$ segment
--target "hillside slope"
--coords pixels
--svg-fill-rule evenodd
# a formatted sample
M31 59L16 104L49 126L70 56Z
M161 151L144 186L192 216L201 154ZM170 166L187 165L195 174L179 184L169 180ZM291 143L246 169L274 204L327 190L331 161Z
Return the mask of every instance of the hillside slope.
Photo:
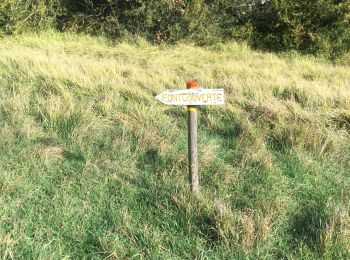
M142 41L111 43L105 39L65 34L47 33L39 35L0 38L0 253L3 258L108 258L252 258L350 258L350 67L331 64L325 61L293 54L281 56L251 51L247 46L234 43L205 48L186 45L166 46L152 46ZM196 77L203 88L223 87L227 95L225 107L201 107L199 129L201 195L196 199L188 191L186 111L183 107L168 107L157 102L153 97L163 89L185 89L185 81Z

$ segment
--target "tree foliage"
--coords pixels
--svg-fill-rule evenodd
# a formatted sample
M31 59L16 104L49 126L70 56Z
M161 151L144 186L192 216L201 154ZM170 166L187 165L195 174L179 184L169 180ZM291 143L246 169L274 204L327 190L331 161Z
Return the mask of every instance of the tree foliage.
M53 27L63 31L85 32L91 34L103 34L112 37L117 37L128 34L138 35L156 42L173 42L184 39L190 39L201 44L206 44L229 39L241 39L248 40L254 47L278 51L293 49L310 53L322 52L332 56L348 51L350 47L350 0L194 0L61 0L3 0L0 4L0 31L4 34L12 34L30 30L40 30L44 28Z
M336 55L343 51L348 51L350 47L350 1L334 0L310 0L306 1L302 0L275 0L254 6L251 20L253 27L254 34L253 45L263 48L273 50L297 49L306 52L316 53L321 51L327 53L331 56Z
M200 0L182 1L184 0L164 1L150 0L146 1L142 0L83 0L73 1L66 0L63 4L63 14L57 17L58 25L61 30L82 31L92 33L102 33L113 36L119 36L126 33L140 35L159 42L168 41L174 41L193 36L195 30L202 29L208 15L208 10L204 4Z
M0 33L10 34L14 34L28 30L42 29L53 25L54 13L58 8L58 3L53 0L34 0L30 1L16 0L2 0L0 3Z

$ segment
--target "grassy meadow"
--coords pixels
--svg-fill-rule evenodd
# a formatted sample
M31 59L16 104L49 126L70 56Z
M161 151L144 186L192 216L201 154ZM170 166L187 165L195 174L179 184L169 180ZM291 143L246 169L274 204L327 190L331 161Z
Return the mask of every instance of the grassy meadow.
M0 256L4 259L120 259L126 258L177 259L343 259L350 258L350 65L333 64L327 60L290 53L280 55L253 51L246 44L230 43L201 48L186 44L154 46L142 40L113 42L104 38L47 32L40 34L0 38ZM203 88L225 88L226 102L224 106L201 107L199 118L199 150L201 193L196 199L189 191L187 163L187 110L183 107L163 106L153 97L164 89L185 89L185 80L197 78Z

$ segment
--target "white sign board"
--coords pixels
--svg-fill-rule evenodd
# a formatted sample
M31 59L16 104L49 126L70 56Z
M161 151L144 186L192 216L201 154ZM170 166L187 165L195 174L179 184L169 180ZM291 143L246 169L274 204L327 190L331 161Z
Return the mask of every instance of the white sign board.
M187 89L185 90L167 90L163 92L156 96L156 99L165 104L170 105L224 105L224 89Z

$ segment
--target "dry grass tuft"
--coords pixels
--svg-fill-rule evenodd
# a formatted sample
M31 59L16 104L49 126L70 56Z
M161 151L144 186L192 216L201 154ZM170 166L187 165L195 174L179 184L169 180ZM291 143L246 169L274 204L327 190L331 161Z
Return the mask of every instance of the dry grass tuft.
M44 147L40 148L38 152L39 156L47 162L47 163L57 161L63 159L64 155L64 151L65 152L63 148L58 146L52 146L48 147Z

